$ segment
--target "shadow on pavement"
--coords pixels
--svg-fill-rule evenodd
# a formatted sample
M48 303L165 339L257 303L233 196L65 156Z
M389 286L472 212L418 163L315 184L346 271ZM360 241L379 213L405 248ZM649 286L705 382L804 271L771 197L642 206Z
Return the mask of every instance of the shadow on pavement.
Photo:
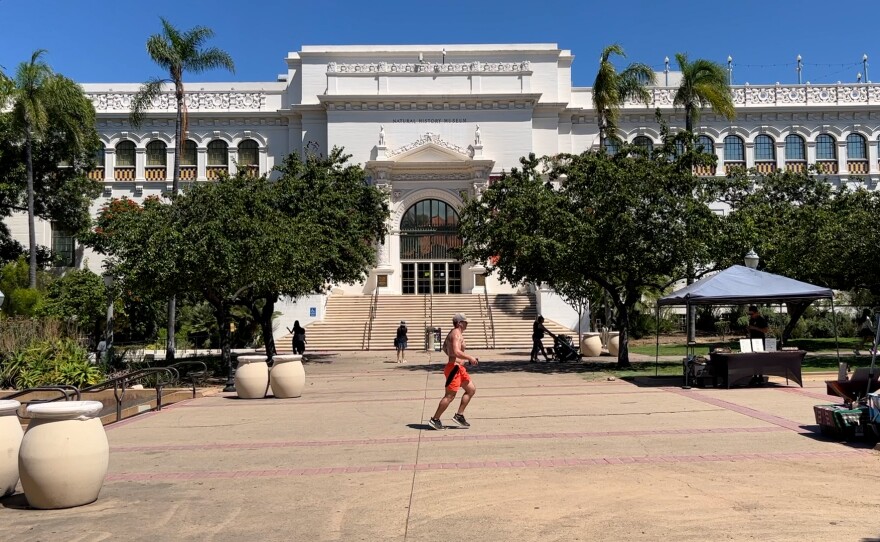
M407 424L407 427L411 429L431 431L432 432L437 432L432 427L427 424ZM445 422L442 430L463 430L467 428L455 425L447 425Z
M5 508L26 510L30 508L26 499L24 493L16 493L6 497L0 498L0 506Z
M483 374L514 373L553 374L583 374L600 372L612 367L613 365L570 362L543 362L531 363L527 361L488 361L481 360L478 366L466 366L468 372L474 375ZM436 371L445 365L445 361L436 361L431 363L415 363L398 366L399 370L406 370L415 372Z

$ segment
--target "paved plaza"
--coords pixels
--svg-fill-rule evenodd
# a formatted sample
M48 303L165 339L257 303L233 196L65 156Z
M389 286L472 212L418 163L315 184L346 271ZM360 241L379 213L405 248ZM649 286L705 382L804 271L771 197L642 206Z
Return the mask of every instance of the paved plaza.
M817 435L812 405L835 402L825 394L822 376L808 376L803 390L775 378L764 388L683 390L670 379L606 380L576 364L528 364L526 352L480 352L483 363L471 372L479 390L466 414L473 427L431 431L426 424L443 392L442 366L437 354L411 353L407 365L392 364L393 352L316 355L306 363L307 387L301 399L243 400L218 392L106 427L111 447L110 470L98 501L85 507L51 511L29 510L21 493L0 500L0 539L13 541L190 540L405 541L737 540L880 541L880 451L829 441ZM451 425L455 404L443 417Z

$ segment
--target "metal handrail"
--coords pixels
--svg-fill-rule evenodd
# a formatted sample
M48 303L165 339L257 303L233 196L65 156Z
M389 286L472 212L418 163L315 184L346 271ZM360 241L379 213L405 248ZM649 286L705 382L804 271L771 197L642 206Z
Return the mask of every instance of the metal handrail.
M181 361L168 366L165 368L173 369L178 372L178 379L180 379L181 375L178 369L187 366L196 366L202 368L197 371L189 371L185 373L190 379L192 387L192 397L196 398L196 382L197 378L201 377L203 378L207 376L208 372L207 366L204 362L198 361Z
M378 297L378 286L374 291L371 298L369 314L368 321L368 327L366 341L366 350L370 350L371 340L373 325L374 320L377 309Z
M483 289L484 287L484 297L486 304L487 312L488 312L491 331L492 341L492 349L496 348L496 335L494 323L494 319L488 298L488 290L486 285L484 281Z
M116 421L122 420L122 401L127 389L126 384L144 377L151 374L157 374L166 373L171 377L164 381L158 380L156 384L156 411L161 411L162 405L162 388L169 383L179 380L179 373L176 368L170 367L156 367L136 370L113 378L108 380L82 389L81 392L94 392L106 390L112 385L116 402Z
M4 400L9 400L24 396L31 393L40 392L59 392L62 396L56 399L48 400L22 401L23 403L38 402L53 402L63 397L65 401L70 400L70 395L75 395L78 401L81 397L80 390L74 386L70 385L58 385L56 386L45 386L28 388L2 398Z

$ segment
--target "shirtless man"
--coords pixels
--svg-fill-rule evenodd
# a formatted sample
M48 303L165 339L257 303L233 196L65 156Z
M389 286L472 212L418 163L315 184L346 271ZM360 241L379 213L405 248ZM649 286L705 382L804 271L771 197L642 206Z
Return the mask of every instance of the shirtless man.
M439 418L455 398L458 390L463 386L465 391L456 414L453 416L453 420L463 427L470 427L464 416L463 412L476 391L476 387L472 381L466 369L465 365L475 366L479 364L479 359L465 353L465 344L462 334L466 330L468 322L466 316L460 312L453 316L453 328L444 341L443 350L448 356L448 361L443 372L446 377L445 394L441 400L435 413L428 423L435 430L443 429L443 425Z

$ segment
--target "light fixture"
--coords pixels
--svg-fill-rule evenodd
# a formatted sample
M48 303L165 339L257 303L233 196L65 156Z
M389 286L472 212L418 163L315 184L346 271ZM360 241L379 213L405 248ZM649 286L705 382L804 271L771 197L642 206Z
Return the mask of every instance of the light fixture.
M759 256L757 254L754 249L750 249L750 251L746 254L744 258L745 266L751 269L756 269L760 260Z

